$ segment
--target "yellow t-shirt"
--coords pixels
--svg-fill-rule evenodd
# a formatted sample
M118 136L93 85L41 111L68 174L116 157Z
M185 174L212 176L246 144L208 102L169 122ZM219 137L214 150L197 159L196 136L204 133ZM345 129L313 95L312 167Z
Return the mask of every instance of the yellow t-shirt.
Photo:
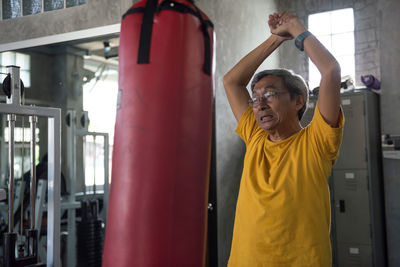
M333 128L324 121L317 106L311 124L283 141L273 142L268 139L268 134L258 126L251 108L247 109L240 120L236 131L246 144L246 153L237 204L231 252L228 267L254 267L291 266L298 267L305 266L320 267L331 266L330 227L330 200L328 184L328 176L337 157L341 142L344 119L341 110L339 128Z

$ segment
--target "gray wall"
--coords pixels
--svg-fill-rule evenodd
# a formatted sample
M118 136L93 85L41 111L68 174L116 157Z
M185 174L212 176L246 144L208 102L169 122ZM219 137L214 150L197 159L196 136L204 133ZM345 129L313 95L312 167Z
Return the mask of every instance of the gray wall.
M382 133L386 133L396 135L400 135L400 114L399 110L400 100L400 78L399 74L400 64L400 33L398 27L400 24L400 1L394 0L389 1L379 0L377 6L377 15L380 34L380 44L379 48L380 52L382 97L381 98L381 115ZM400 266L400 190L400 160L384 159L383 163L384 169L384 180L387 228L388 256L390 266Z
M8 43L48 36L76 31L119 23L123 14L134 1L130 0L119 0L115 1L103 0L97 0L95 1L87 1L87 4L80 6L47 12L39 14L21 17L8 20L0 21L0 27L1 31L0 40L0 44Z
M400 68L400 33L398 29L400 22L400 1L396 0L318 0L280 0L278 10L288 10L294 12L306 23L308 14L344 8L354 8L355 28L355 44L356 84L361 85L359 75L366 74L372 74L381 80L381 119L382 133L400 135L400 113L398 109L400 102L400 93L399 89L400 79L398 72ZM385 190L386 222L389 266L400 266L400 226L400 197L399 193L400 185L400 165L398 160L383 159L384 173L383 181ZM286 66L293 69L308 79L308 64L307 57L303 54L298 53L291 43L286 43L280 51L279 58L282 66Z

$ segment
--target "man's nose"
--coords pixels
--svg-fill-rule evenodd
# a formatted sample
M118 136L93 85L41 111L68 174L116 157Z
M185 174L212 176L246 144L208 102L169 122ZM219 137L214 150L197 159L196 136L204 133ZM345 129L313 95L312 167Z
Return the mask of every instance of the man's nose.
M264 100L260 102L259 109L262 110L269 109L270 107L267 102L267 101Z

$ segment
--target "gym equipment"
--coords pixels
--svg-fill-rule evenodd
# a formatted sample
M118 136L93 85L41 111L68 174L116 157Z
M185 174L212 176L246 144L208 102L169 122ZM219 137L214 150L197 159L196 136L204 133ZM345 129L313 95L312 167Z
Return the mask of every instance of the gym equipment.
M80 202L76 201L75 183L77 175L76 166L76 139L88 136L92 136L95 138L96 136L103 137L104 161L104 183L103 208L101 213L96 212L96 220L98 215L99 215L105 223L108 199L109 185L109 137L108 133L94 132L90 132L88 129L89 120L86 111L78 121L75 110L68 110L66 115L67 135L67 153L69 184L69 191L70 193L68 201L66 204L68 211L68 226L67 249L67 267L76 267L77 254L76 250L78 242L77 243L76 228L76 209L82 208L82 212L81 216L85 223L89 221L90 225L94 216L88 215L86 211L90 211L87 207L82 206ZM101 259L102 247L100 248L92 245L91 248L95 247L96 252L92 252ZM98 227L100 223L96 222L96 230L93 230L92 226L89 226L90 233L96 232L98 235ZM85 236L85 231L81 231L84 235ZM76 128L80 125L79 129Z
M103 242L103 237L102 220L98 218L99 205L97 200L86 200L82 201L81 216L81 221L78 226L78 266L87 267L100 267L102 262Z
M399 160L400 158L400 135L395 135L386 134L382 135L382 145L381 143L383 158L390 159L395 159Z
M14 231L14 171L14 131L16 116L29 116L31 123L31 129L34 134L36 127L37 117L48 117L48 123L48 208L47 245L47 266L60 267L60 172L61 156L60 151L61 147L60 143L61 133L61 113L60 109L21 105L21 97L22 87L21 87L19 67L15 66L7 66L7 77L3 84L6 84L6 104L0 103L0 113L8 114L9 132L9 178L8 201L8 233L4 234L3 254L5 267L34 266L45 266L42 264L37 263L37 242L38 234L37 229L40 225L36 224L37 208L35 194L35 189L36 177L34 160L35 154L35 149L32 149L35 141L31 141L31 160L33 168L31 168L31 223L30 228L27 232L28 253L27 257L19 253L19 257L15 257L15 243L17 235Z
M103 267L142 266L205 266L208 189L211 147L213 89L212 82L212 60L213 38L212 22L190 1L177 1L149 0L136 3L123 16L121 27L119 58L119 91L113 155L112 174L103 261Z

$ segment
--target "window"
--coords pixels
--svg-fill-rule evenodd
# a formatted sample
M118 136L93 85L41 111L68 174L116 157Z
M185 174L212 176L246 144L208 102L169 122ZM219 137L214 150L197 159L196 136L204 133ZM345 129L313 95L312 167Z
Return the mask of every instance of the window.
M308 28L316 37L335 57L338 61L341 67L341 77L348 76L355 78L355 63L354 32L354 16L352 7L351 8L332 11L314 14L308 17ZM310 90L318 86L321 78L320 74L315 65L314 65L309 58L309 82Z
M14 130L14 174L16 178L22 177L26 172L30 170L31 166L30 165L30 151L31 129L28 127L15 127ZM40 134L39 128L36 128L36 142L35 151L36 155L35 162L36 166L40 162L39 155L40 150L39 149L39 132ZM4 144L8 152L9 142L9 128L5 126L3 135L4 137ZM25 124L27 121L25 118Z
M6 73L6 66L12 65L19 66L20 68L20 78L23 82L25 87L30 87L31 83L30 76L30 56L26 54L19 53L13 52L2 52L4 53L0 53L0 72Z
M111 160L114 136L114 131L116 116L117 99L118 89L118 63L106 63L88 58L85 61L85 69L94 73L93 78L84 77L83 96L83 107L88 113L90 121L88 129L93 132L104 132L109 134L109 156L110 164L109 171L111 171ZM101 136L95 139L91 136L85 137L85 184L89 190L93 184L100 185L104 185L104 152L103 148L104 144L104 140Z
M87 0L1 0L3 5L0 5L0 9L2 16L3 20L15 18L22 16L31 15L40 13L50 11L72 7L85 4Z

